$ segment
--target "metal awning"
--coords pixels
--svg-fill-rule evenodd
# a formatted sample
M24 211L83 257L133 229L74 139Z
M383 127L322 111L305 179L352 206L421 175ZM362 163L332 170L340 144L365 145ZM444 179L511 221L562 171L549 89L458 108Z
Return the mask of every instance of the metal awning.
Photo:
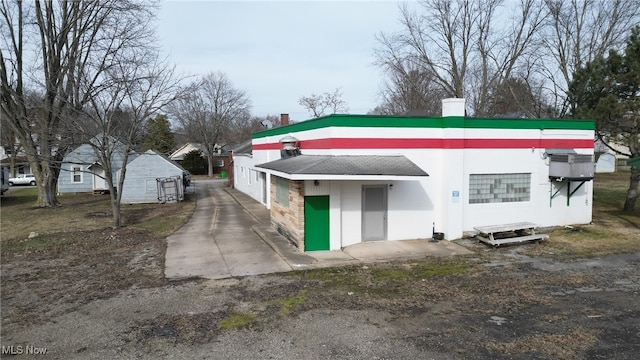
M414 163L402 155L383 156L379 155L300 155L293 157L281 159L258 165L255 167L263 169L268 173L284 178L294 180L415 180L420 177L430 176Z

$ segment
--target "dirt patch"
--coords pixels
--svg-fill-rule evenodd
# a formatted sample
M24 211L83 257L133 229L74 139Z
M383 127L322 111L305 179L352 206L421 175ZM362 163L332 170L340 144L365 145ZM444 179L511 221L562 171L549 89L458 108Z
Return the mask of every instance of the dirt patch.
M67 231L28 239L21 235L2 242L1 264L2 346L45 346L53 359L111 358L312 358L367 359L375 358L512 359L636 358L640 341L640 256L637 229L608 214L594 224L580 227L579 231L558 229L547 242L492 248L469 239L457 242L474 251L473 255L448 259L435 258L320 269L216 281L193 279L170 283L163 278L165 235L175 226L158 231L176 213L182 216L181 208L162 205L150 211L137 206L123 206L123 217L132 224L116 231L108 229L89 230L85 226L109 219L77 219L81 231ZM80 213L109 211L108 206L97 208L88 203Z
M220 311L218 312L201 313L197 314L192 313L175 315L164 315L145 322L141 322L136 325L137 331L137 341L143 342L151 338L163 338L180 343L193 344L205 343L211 341L220 331L218 323L230 315L230 311Z
M134 287L151 287L166 284L163 277L164 255L166 244L165 240L151 236L148 232L132 229L123 228L118 230L99 230L56 234L56 238L42 237L25 240L13 240L3 242L2 255L2 320L4 325L50 321L52 317L68 312L87 302L112 296L122 290Z
M137 357L144 358L192 355L204 356L213 349L232 352L240 357L254 358L298 356L331 356L335 358L368 358L377 354L415 358L540 359L567 359L603 356L629 357L636 353L640 326L640 305L636 299L640 287L640 253L565 261L561 256L553 260L554 268L544 268L551 259L522 255L528 252L523 246L487 251L477 250L475 255L448 260L428 259L302 271L224 281L185 281L177 283L164 281L162 272L165 241L140 230L125 228L118 231L103 230L69 234L46 242L47 247L33 240L7 242L2 255L2 336L5 341L25 340L44 345L65 358L102 357ZM75 352L69 357L57 343L70 343ZM116 353L109 353L114 344L121 344ZM83 337L76 337L78 327L83 329Z

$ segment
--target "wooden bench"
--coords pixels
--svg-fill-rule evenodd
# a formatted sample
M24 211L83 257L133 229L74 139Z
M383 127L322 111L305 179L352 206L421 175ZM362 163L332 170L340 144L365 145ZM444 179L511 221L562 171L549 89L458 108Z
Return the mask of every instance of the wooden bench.
M473 227L481 234L476 236L478 240L496 247L505 244L516 243L528 241L537 241L549 239L549 235L545 234L536 234L535 230L538 226L535 224L528 222L521 222L517 223L498 225Z

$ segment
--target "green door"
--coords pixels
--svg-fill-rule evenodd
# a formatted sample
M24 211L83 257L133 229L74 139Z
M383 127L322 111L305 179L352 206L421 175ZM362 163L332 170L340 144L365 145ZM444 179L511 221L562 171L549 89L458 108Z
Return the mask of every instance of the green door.
M326 250L330 250L329 241L329 196L304 196L304 218L305 222L304 226L305 236L305 251Z

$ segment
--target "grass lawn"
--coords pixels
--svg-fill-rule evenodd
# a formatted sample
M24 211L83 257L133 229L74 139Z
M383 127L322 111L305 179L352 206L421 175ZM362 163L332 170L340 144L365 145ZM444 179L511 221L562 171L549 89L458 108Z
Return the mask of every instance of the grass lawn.
M551 232L549 241L542 242L536 249L545 252L552 252L558 254L568 254L580 256L595 256L609 254L640 251L640 199L634 213L623 213L621 210L623 206L629 184L630 171L619 171L615 173L597 173L593 182L593 211L592 224L576 226L572 229L557 228Z
M50 208L44 208L34 207L37 197L37 188L13 188L2 196L0 211L0 238L3 242L11 240L24 240L33 232L49 237L57 233L69 233L110 228L113 220L109 195L78 194L59 196L61 206ZM153 236L167 236L176 230L186 222L195 209L195 199L192 194L187 194L185 201L179 203L163 204L147 204L121 205L122 219L125 227L149 231Z
M571 230L558 228L550 232L550 239L530 248L531 253L541 253L566 254L580 256L594 256L606 254L640 251L640 202L633 213L625 213L621 212L629 182L629 171L620 171L615 173L597 174L593 182L594 195L592 224L580 225ZM31 232L36 232L49 241L55 242L56 234L63 233L65 238L73 237L72 233L77 232L81 238L83 232L92 230L109 229L112 223L110 200L106 195L81 194L60 196L61 207L43 208L34 207L37 195L36 188L13 188L2 197L0 212L0 238L4 244L8 241L25 241ZM123 225L130 230L147 231L151 236L166 237L188 221L195 208L195 198L188 193L185 201L173 204L150 204L122 205ZM45 246L37 241L33 246Z

